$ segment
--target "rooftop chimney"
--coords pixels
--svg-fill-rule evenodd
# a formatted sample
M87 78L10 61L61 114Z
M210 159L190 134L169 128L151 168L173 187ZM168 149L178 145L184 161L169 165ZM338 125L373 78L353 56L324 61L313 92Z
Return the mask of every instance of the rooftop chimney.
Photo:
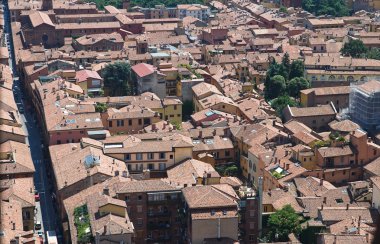
M199 130L199 134L198 138L201 139L202 137L202 132L203 134L202 130Z
M349 204L347 202L346 209L347 211L349 208Z
M320 182L320 186L324 185L323 184L323 179L321 177Z

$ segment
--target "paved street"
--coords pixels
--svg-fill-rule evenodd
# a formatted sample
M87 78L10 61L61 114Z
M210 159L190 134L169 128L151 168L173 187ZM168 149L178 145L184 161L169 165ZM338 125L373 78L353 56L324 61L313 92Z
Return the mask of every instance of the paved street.
M35 166L36 171L34 177L35 189L40 193L40 202L36 202L36 213L35 222L39 220L42 224L42 230L44 234L49 230L53 230L57 233L59 241L62 242L60 219L57 217L55 203L52 196L53 186L50 182L51 180L48 176L49 167L48 169L49 162L46 156L46 148L43 148L42 138L40 133L40 129L36 123L35 114L31 108L30 103L24 93L22 82L18 79L15 64L13 44L8 6L7 0L3 0L5 28L5 38L4 38L8 48L10 56L9 64L14 74L14 81L13 90L15 99L23 124L23 128L27 135L27 144L30 146L31 156Z

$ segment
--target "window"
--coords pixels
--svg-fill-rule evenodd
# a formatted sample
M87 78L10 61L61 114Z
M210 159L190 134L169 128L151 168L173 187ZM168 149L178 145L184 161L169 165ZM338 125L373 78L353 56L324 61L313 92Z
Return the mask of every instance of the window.
M148 153L148 159L152 160L153 158L154 160L154 153Z
M312 123L315 124L316 124L316 120L313 120Z
M230 156L230 151L226 150L225 152L225 156L228 157Z
M117 120L117 127L121 127L124 126L124 120Z
M142 125L142 119L138 119L138 124L141 125Z
M164 163L159 163L159 170L165 170L166 168L166 164Z
M174 105L174 110L177 110L177 105Z
M61 140L57 140L57 144L61 144Z
M154 168L154 164L148 164L148 169L150 170L154 170L155 166Z
M339 198L334 200L338 203L343 203L343 199Z
M354 164L354 160L350 160L350 164L353 165Z
M142 153L137 153L136 156L136 160L142 160L143 158L143 157Z
M130 198L128 194L127 196L126 194L125 199L126 202L130 200Z
M160 160L161 159L165 159L166 158L166 154L163 152L162 151L159 155Z
M374 149L373 152L374 157L377 153L377 150Z
M352 177L353 176L357 174L354 172L351 173Z
M143 219L142 218L138 218L137 220L137 224L138 226L142 226L143 224Z
M131 126L132 126L132 119L129 119L128 121L128 125Z
M170 155L170 159L173 159L173 155Z
M84 131L82 130L81 129L80 134L84 134Z
M137 212L140 213L144 210L143 209L142 205L138 205L137 208Z
M142 195L138 195L138 201L141 201L142 199Z
M181 114L177 114L177 117L181 117Z
M129 154L125 154L124 160L126 161L131 160L131 155Z
M254 163L252 166L253 171L256 172L256 165Z

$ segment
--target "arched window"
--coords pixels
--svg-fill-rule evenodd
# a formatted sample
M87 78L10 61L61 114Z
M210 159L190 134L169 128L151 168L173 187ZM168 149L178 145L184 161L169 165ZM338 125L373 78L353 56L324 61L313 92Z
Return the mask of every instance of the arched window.
M330 75L329 78L329 80L333 80L331 81L335 80L335 76L334 75Z
M367 81L367 77L366 76L362 76L360 79L360 81Z
M348 82L354 82L354 77L352 76L348 76L347 79Z

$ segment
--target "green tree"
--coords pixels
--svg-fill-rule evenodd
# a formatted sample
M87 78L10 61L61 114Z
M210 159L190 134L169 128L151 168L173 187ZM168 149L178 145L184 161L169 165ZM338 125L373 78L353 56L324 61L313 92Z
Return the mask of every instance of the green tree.
M289 80L290 80L296 77L303 77L304 75L304 62L301 60L294 60L291 64L289 74Z
M224 171L224 176L238 176L239 172L239 168L235 165L231 165L233 166L228 166Z
M297 235L301 232L301 228L300 221L301 223L301 218L289 204L283 207L282 209L277 211L269 217L268 221L268 225L269 233L268 233L270 241L288 241L288 236L291 232Z
M285 94L286 92L286 83L284 77L280 75L275 75L268 80L270 81L265 81L265 84L264 95L267 100L272 100L270 99L276 98Z
M95 107L95 111L101 113L103 113L107 111L107 107L108 108L106 103L96 103Z
M104 68L103 73L104 83L104 87L110 96L121 96L134 95L135 86L135 82L132 81L131 71L131 67L129 63L123 62L116 62L112 64L109 64Z
M291 66L289 54L286 52L283 57L282 59L281 66L282 72L281 72L285 79L288 80L289 76L289 74Z
M279 12L284 13L288 13L288 11L286 7L282 6L279 8Z
M315 13L315 15L331 15L337 17L345 16L349 15L349 10L346 4L346 0L303 0L302 3L303 8L308 11L312 13Z
M348 43L347 41L342 48L341 51L342 54L346 56L350 56L354 58L358 58L361 57L366 54L368 50L364 45L364 44L361 40L357 39L356 40L352 39L350 39Z
M380 60L380 48L372 48L369 50L368 51L366 55L367 58L372 59Z
M285 107L289 105L290 107L294 107L298 105L298 103L293 99L287 95L284 95L272 100L270 103L273 109L275 109L278 115L282 115L282 113Z
M290 80L287 87L288 95L292 97L298 98L300 94L300 91L304 89L310 88L310 82L304 78L302 77L297 77Z

